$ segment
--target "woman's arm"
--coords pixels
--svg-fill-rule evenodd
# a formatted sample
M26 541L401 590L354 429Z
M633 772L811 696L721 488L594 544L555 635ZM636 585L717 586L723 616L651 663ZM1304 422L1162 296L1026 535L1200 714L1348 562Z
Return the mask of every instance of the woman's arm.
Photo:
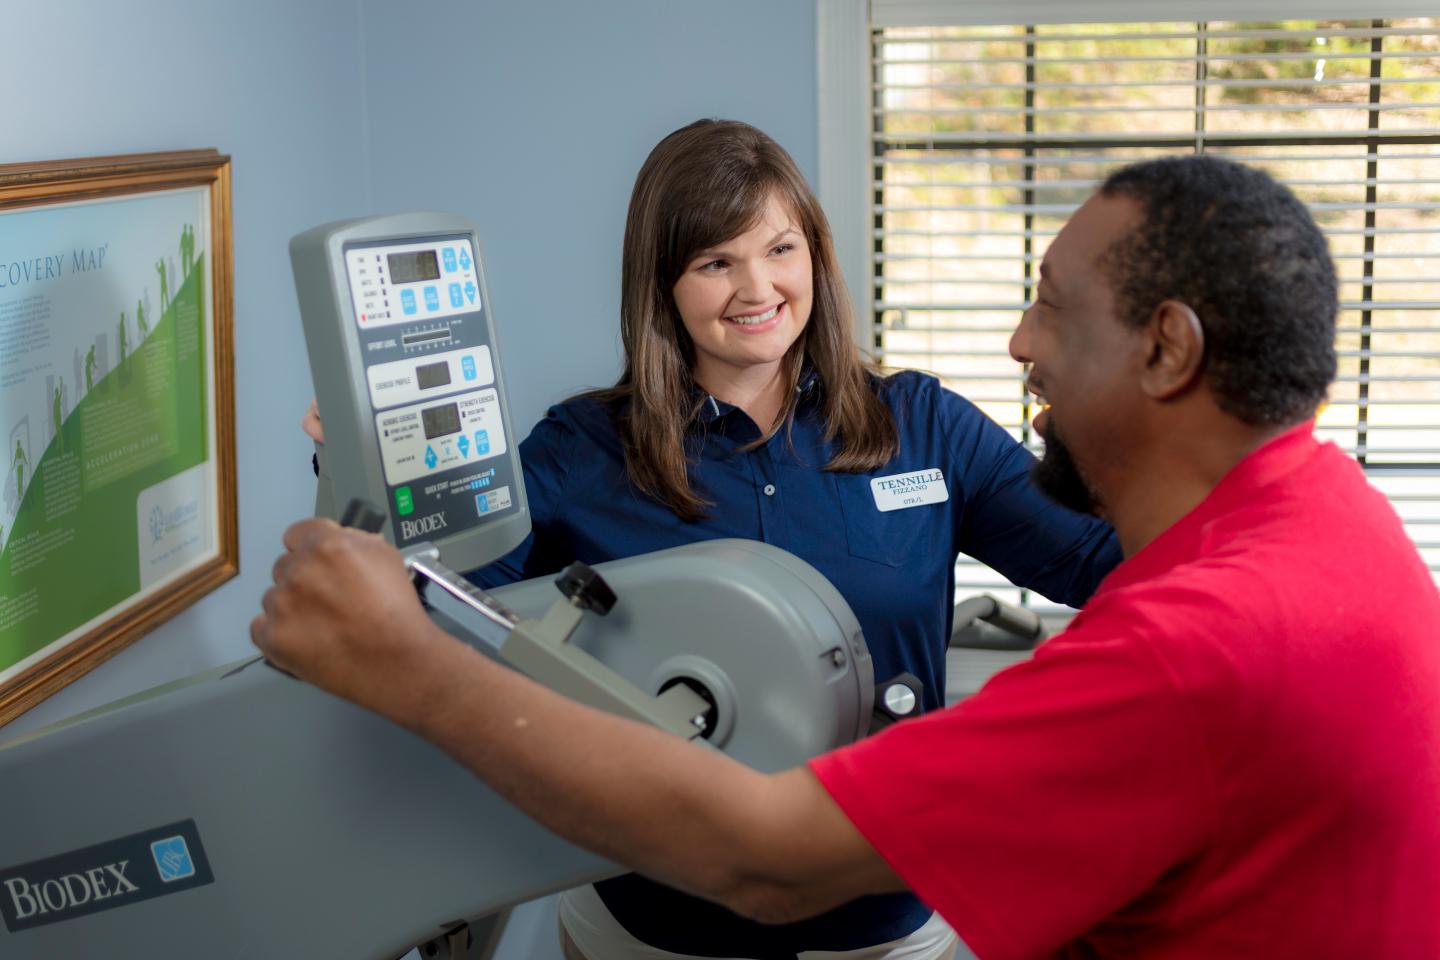
M1050 600L1078 607L1086 601L1106 575L1124 558L1110 525L1099 518L1078 514L1051 501L1031 482L1030 471L1036 459L1006 431L968 401L949 390L937 386L938 418L953 443L956 484L962 488L964 504L956 513L956 541L961 551L1005 575L1015 584L1039 592Z

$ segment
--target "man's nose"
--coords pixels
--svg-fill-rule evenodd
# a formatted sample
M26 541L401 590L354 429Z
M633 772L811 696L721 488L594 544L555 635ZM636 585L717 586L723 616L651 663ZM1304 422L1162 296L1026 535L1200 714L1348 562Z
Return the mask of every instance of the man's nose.
M1023 363L1031 363L1030 340L1029 330L1032 313L1037 308L1033 301L1022 313L1020 320L1009 341L1008 347L1010 356L1017 361Z

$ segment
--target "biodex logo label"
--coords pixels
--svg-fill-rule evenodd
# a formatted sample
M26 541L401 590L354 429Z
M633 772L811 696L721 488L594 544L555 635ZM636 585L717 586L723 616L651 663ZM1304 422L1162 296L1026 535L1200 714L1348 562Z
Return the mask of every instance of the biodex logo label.
M6 878L4 884L17 920L22 921L34 916L63 911L108 899L113 896L123 896L139 892L139 887L126 876L129 860L88 869L81 873L71 873L43 880L33 884L25 877Z
M41 860L0 870L0 914L12 933L146 900L214 882L194 822L189 820Z
M401 519L401 534L403 539L408 541L423 536L428 536L440 530L447 529L446 512L442 511L413 520L407 519Z

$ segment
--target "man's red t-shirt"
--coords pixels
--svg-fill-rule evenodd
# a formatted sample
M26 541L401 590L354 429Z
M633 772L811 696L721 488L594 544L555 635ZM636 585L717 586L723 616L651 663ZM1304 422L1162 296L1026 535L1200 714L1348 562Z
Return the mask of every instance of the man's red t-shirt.
M1067 630L1041 645L1032 660L1001 673L971 699L813 761L812 769L837 803L904 880L948 920L979 957L1345 958L1440 958L1440 595L1392 509L1343 452L1315 441L1308 423L1263 446L1236 466L1199 506L1113 572Z

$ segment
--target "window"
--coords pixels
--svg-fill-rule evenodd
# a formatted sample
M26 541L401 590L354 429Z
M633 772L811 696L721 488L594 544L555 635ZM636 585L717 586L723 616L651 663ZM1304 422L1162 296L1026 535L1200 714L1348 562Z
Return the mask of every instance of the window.
M869 113L863 235L866 263L849 258L852 289L866 291L863 337L887 365L929 369L1038 451L1019 368L1007 355L1007 339L1030 296L1047 243L1107 172L1129 162L1181 152L1206 152L1261 166L1296 190L1327 234L1341 280L1340 373L1319 419L1319 433L1353 454L1376 485L1391 497L1428 564L1440 580L1440 18L1401 19L988 24L934 26L866 24ZM958 595L986 590L1027 603L1032 600L977 563L961 558ZM875 19L908 20L892 10L936 5L876 1ZM822 194L834 206L837 194L822 153ZM991 5L952 3L950 12Z

